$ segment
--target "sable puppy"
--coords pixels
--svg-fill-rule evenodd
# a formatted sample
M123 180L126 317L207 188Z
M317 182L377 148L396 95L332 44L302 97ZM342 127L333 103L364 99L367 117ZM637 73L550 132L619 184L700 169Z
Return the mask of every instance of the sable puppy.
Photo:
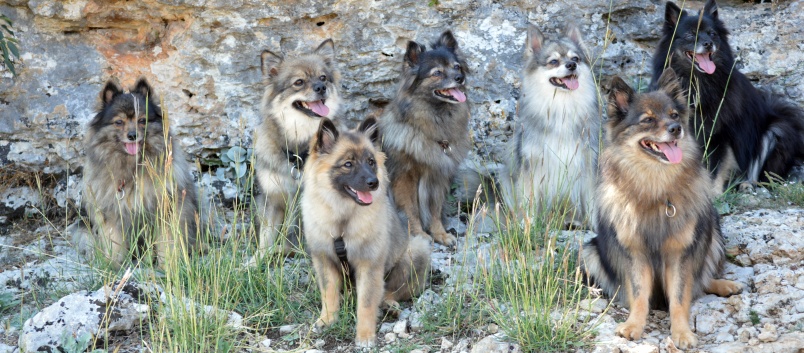
M766 173L773 173L786 178L794 165L801 162L804 157L804 112L797 106L776 96L757 90L746 77L736 68L733 53L728 41L729 32L718 15L718 8L715 0L709 0L698 13L692 14L680 8L673 2L667 2L664 21L662 38L653 57L653 78L652 86L656 86L659 78L665 68L672 68L680 79L682 88L690 94L692 130L707 155L708 169L716 180L715 189L719 195L735 166L746 183L744 187L766 179Z
M587 58L580 31L575 26L568 26L564 33L555 40L549 40L534 26L530 24L525 44L522 95L519 102L518 119L510 148L512 159L508 164L509 178L501 178L506 204L520 218L526 216L535 217L546 209L565 214L564 223L595 227L595 210L593 200L597 171L597 154L599 147L600 123L596 84ZM554 209L567 204L567 209Z
M105 254L113 263L120 265L129 253L129 245L135 242L139 234L152 232L157 255L160 260L164 258L170 248L175 248L178 236L186 238L191 245L195 243L197 226L197 192L186 157L180 145L166 130L168 124L163 118L158 99L145 79L141 77L127 94L112 80L108 81L100 93L101 108L90 123L84 141L86 160L84 168L84 189L82 202ZM173 229L159 229L155 218L157 214L164 219L170 219L170 215L162 214L166 209L179 217L180 234L174 234ZM170 175L163 175L166 163L170 166Z
M388 166L395 204L404 211L410 224L412 233L424 235L427 227L433 240L444 245L454 245L456 237L446 232L442 223L442 208L452 180L471 147L469 137L468 123L470 115L465 93L466 65L458 55L458 44L451 31L445 31L428 51L425 46L412 41L408 45L405 55L397 95L384 112L380 120L380 128L384 136L383 147L389 158Z
M697 345L697 338L688 325L692 300L705 293L727 296L741 292L742 285L732 281L717 279L724 261L724 247L719 217L710 199L711 178L702 164L699 146L688 130L689 112L685 95L672 70L667 69L657 81L658 90L638 95L618 76L612 79L608 103L609 118L607 130L608 143L600 157L601 181L598 191L599 216L598 235L585 245L582 252L586 273L612 298L616 293L623 305L628 305L630 312L628 319L616 328L617 334L628 339L639 339L642 334L649 308L669 306L672 339L679 348L685 349Z
M372 346L375 340L378 308L383 299L388 305L395 306L396 301L405 300L423 291L430 264L430 248L428 239L420 236L410 236L405 230L389 197L389 183L385 168L385 155L380 151L378 126L375 119L369 117L354 131L339 131L329 119L324 118L312 145L303 180L301 205L306 245L311 256L322 297L322 310L316 326L327 326L336 321L340 303L339 297L345 270L354 281L357 294L357 328L356 343L360 346Z
M336 64L333 40L327 39L310 53L286 57L266 50L261 53L261 66L265 84L265 90L261 104L262 122L254 129L254 166L260 193L255 199L259 228L259 248L251 262L263 256L274 244L279 233L286 230L288 238L281 241L280 250L289 254L298 242L297 194L301 185L301 177L308 154L308 144L318 128L321 117L336 117L340 102L338 88L340 76Z

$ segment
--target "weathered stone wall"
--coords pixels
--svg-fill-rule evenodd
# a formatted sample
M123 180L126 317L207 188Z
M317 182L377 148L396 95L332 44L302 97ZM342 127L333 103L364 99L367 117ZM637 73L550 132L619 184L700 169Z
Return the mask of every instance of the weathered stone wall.
M251 128L257 123L262 84L258 56L262 49L288 52L313 47L329 36L335 40L345 100L344 117L355 120L392 97L405 43L412 39L429 44L442 30L453 29L473 73L468 80L468 96L472 104L472 123L478 154L492 157L502 149L519 93L522 46L528 21L552 32L571 22L583 28L597 71L605 79L614 74L624 75L633 82L647 79L650 56L657 41L665 3L657 0L614 1L601 0L516 1L460 0L419 1L357 0L323 1L185 0L104 1L98 0L3 0L0 11L14 20L23 58L16 79L6 70L0 68L0 162L52 173L78 169L81 164L81 140L85 126L92 115L100 88L109 77L116 77L127 87L141 75L151 79L173 121L174 132L193 157L217 159L220 149L251 142ZM804 1L783 1L759 4L731 1L720 4L720 13L733 33L732 44L739 58L740 68L751 78L799 102L804 102L804 41ZM688 7L700 8L701 2L689 2Z

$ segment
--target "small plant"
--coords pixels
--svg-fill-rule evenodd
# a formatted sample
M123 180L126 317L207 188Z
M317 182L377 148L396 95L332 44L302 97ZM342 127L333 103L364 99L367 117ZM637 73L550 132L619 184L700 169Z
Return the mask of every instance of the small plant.
M758 313L755 311L751 310L749 313L749 318L752 324L753 325L757 325L760 323L760 319Z
M92 334L85 332L79 336L75 336L66 330L61 337L60 350L67 353L82 353L87 352L94 340ZM94 349L88 353L106 353L106 351L101 349Z
M5 15L0 14L0 50L2 50L3 62L6 68L15 76L17 75L15 69L12 58L20 59L19 51L17 46L19 43L15 36L15 34L12 29L13 22Z
M767 173L768 182L760 183L760 186L766 187L769 190L786 206L791 205L795 205L799 206L804 205L804 183L789 182L779 175L771 173Z
M239 146L235 146L221 152L221 161L223 166L216 169L216 178L223 181L229 178L233 179L235 183L243 194L248 194L251 190L248 175L248 171L253 149L245 149Z
M8 292L0 293L0 314L4 314L12 309L16 307L20 304L20 300L16 298L12 293Z

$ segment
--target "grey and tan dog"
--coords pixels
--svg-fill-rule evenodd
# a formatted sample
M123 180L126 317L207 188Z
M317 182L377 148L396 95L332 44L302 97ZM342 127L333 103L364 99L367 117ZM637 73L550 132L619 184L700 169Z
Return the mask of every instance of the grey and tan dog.
M170 249L175 249L179 237L185 237L189 246L195 244L197 225L197 193L189 164L181 147L169 132L167 121L163 118L158 99L145 79L140 79L127 94L113 81L108 81L100 94L101 108L90 123L84 142L86 157L82 203L105 254L114 264L120 265L130 253L129 245L135 244L139 235L152 233L155 238L145 244L154 244L158 259L163 262ZM155 225L176 218L178 224L158 229Z
M616 333L628 339L640 339L650 307L669 307L672 341L681 349L696 346L697 340L689 325L690 308L695 298L705 293L727 296L741 292L742 287L739 283L717 278L725 259L719 216L710 198L713 183L702 161L701 150L689 129L690 112L685 95L672 69L666 69L659 79L656 91L637 95L620 77L613 77L608 101L609 119L607 129L608 144L601 155L601 181L598 191L599 216L598 235L586 244L582 252L586 273L611 297L616 295L630 310L628 320L616 327Z
M592 197L595 191L601 119L597 96L597 88L585 51L580 31L575 26L569 26L559 38L552 40L547 39L536 26L530 25L527 33L524 54L525 64L523 72L522 96L519 101L518 118L510 148L511 153L508 178L501 178L504 199L511 212L518 217L538 217L545 210L554 211L564 224L587 225L594 229L595 208Z
M259 248L251 263L261 257L275 244L277 235L286 230L290 236L279 244L285 253L290 252L298 234L297 200L302 173L307 156L309 142L318 129L322 117L332 117L336 115L340 104L340 98L338 93L339 73L336 66L333 40L327 39L311 52L301 55L284 57L266 50L261 55L261 67L265 83L265 90L261 104L261 121L254 131L254 167L261 194L256 197L256 208L259 221Z
M425 234L424 227L429 228L430 235L436 242L446 245L454 245L456 237L446 232L442 223L442 208L453 178L471 148L468 123L470 116L469 108L464 91L467 69L465 64L458 55L458 44L451 31L445 31L428 51L425 46L412 41L408 43L400 77L400 85L396 97L387 107L380 120L381 129L384 137L383 146L388 156L394 201L406 214L413 234Z
M389 182L385 167L385 155L380 151L379 132L375 118L368 118L354 131L339 131L329 119L324 118L312 146L304 175L301 202L306 248L311 255L322 298L321 314L316 323L317 327L327 326L336 321L340 303L339 298L345 271L350 270L357 293L357 326L356 343L360 346L372 346L375 340L378 309L382 301L394 308L397 301L409 299L423 290L430 265L430 245L428 238L407 234L390 198Z

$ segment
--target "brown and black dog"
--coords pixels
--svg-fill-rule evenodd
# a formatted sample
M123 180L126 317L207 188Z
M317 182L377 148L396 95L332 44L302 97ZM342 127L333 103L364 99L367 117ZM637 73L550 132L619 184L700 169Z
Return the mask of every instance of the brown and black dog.
M694 299L705 292L725 296L739 293L743 287L739 283L716 278L720 273L724 260L724 248L719 216L710 199L712 181L701 161L701 152L694 136L688 132L689 112L685 95L673 71L668 69L662 74L656 91L637 95L620 77L613 77L608 102L607 144L600 158L601 182L598 188L599 223L598 236L585 245L582 253L586 272L609 297L617 296L630 310L628 320L617 327L616 333L628 339L641 338L650 305L657 307L669 305L672 341L681 349L695 346L698 340L689 325L690 308Z
M345 270L349 269L357 291L357 327L356 342L358 346L372 346L375 340L378 309L382 301L393 307L397 301L406 300L423 290L430 265L430 244L428 238L407 233L389 197L389 182L385 168L385 155L380 151L378 126L375 119L367 118L355 131L338 131L330 119L322 118L319 130L313 140L303 179L301 209L307 250L311 256L322 297L321 315L316 323L317 327L327 326L336 321L340 303L339 297Z
M388 168L391 177L394 202L405 212L413 234L425 235L424 229L429 228L429 234L436 242L446 245L454 245L456 237L446 232L442 223L442 208L452 181L459 167L471 148L468 125L470 114L464 91L467 69L465 64L458 55L458 43L451 31L445 31L428 51L424 45L409 41L400 76L400 86L396 97L388 106L380 120L381 129L384 136L383 147L389 158Z

